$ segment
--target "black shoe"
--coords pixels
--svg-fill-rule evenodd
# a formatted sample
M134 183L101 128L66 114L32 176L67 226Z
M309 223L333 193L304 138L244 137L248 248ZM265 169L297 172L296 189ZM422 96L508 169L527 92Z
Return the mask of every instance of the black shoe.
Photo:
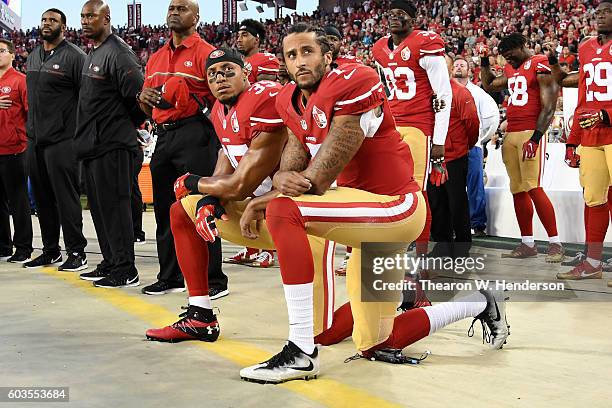
M577 252L574 257L568 260L561 263L562 266L576 266L586 260L586 255L582 252Z
M84 252L78 253L80 252L73 252L68 254L68 259L57 269L60 271L65 271L74 272L83 270L88 268L86 256Z
M143 288L141 291L143 294L152 295L163 295L168 293L181 292L185 292L186 289L184 283L173 283L166 281L158 281L154 283Z
M226 286L225 288L210 288L209 291L209 296L211 300L219 299L220 298L229 295L229 291Z
M23 252L16 251L14 255L13 255L7 259L7 262L11 263L24 264L30 261L31 260L30 255L32 254Z
M105 265L103 261L103 263L99 264L94 271L80 274L80 278L84 280L91 281L97 281L109 276L111 272L111 269Z
M146 244L146 239L143 237L138 237L134 239L134 244L137 245L142 245Z
M7 261L13 254L13 253L12 249L6 249L4 250L0 250L0 261Z
M135 287L140 285L138 271L134 270L132 272L126 273L112 273L108 276L96 281L92 284L97 287L110 288L116 288Z
M61 264L62 258L61 254L57 253L56 254L48 253L42 253L42 254L30 261L25 263L24 266L26 268L37 268L42 267L57 266Z

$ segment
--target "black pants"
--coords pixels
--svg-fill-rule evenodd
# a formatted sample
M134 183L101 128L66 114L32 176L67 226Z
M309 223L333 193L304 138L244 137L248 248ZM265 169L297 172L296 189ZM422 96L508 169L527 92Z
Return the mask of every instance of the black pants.
M130 273L135 270L134 259L134 244L133 227L131 211L131 189L133 178L134 154L126 150L114 150L94 159L83 162L83 168L91 213L103 258L103 265L111 269L112 273Z
M132 218L134 230L134 237L143 240L145 239L145 233L142 228L142 217L143 210L142 195L139 187L138 178L140 171L141 171L144 158L144 153L142 149L139 149L134 161L134 168L132 188L131 202Z
M36 202L43 244L43 252L55 254L60 252L59 240L60 236L60 225L63 232L64 242L67 252L83 253L87 243L82 231L83 226L78 173L79 168L73 148L73 140L69 139L52 145L42 147L30 145L29 152L30 177Z
M472 241L468 199L466 190L467 180L468 159L467 155L447 163L448 181L439 188L428 182L427 190L432 216L431 235L432 239L436 244L432 252L432 256L468 257Z
M159 281L167 281L173 283L183 283L183 277L177 260L173 237L170 226L170 207L176 200L173 190L173 186L176 179L187 172L203 176L210 176L214 170L220 145L211 125L198 121L188 123L180 128L169 131L158 131L158 137L156 147L150 165L152 177L155 216L157 225L156 234L160 271L157 277ZM227 278L222 271L221 240L217 239L214 243L209 244L209 287L227 287Z
M0 181L2 188L0 194L0 249L11 251L14 245L15 251L29 255L32 251L32 244L33 234L30 207L27 188L26 153L11 155L0 155ZM7 210L12 216L15 231L11 241L10 225Z

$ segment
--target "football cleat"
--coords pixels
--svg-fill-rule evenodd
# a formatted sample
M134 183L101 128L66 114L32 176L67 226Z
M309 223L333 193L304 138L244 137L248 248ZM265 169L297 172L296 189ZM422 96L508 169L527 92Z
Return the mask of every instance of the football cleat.
M275 262L274 255L273 251L266 250L262 250L254 256L252 262L245 264L248 266L258 268L266 268L275 266Z
M501 349L510 335L509 326L507 322L505 303L508 299L503 292L499 291L495 292L484 290L479 291L484 295L487 300L487 305L484 311L475 317L468 331L468 336L471 337L474 335L474 325L477 320L480 320L483 332L483 343L488 343L490 348L495 349Z
M551 243L549 246L547 254L545 260L548 263L558 263L563 261L565 257L565 250L561 244Z
M602 267L601 263L598 267L593 267L589 262L585 260L571 270L567 272L563 273L559 273L556 275L557 279L564 280L574 280L597 279L602 279Z
M146 336L149 340L172 343L189 340L197 340L209 342L216 341L220 333L220 327L216 318L211 309L207 309L196 306L189 305L186 311L180 314L181 319L169 326L158 329L150 329L146 331Z
M224 258L223 263L239 264L247 264L252 262L254 257L259 253L259 249L249 248L242 248L239 252L232 256Z
M312 354L308 354L304 352L296 345L289 340L282 350L282 351L263 363L244 368L240 372L241 378L245 380L264 384L268 383L272 384L276 384L292 380L301 379L308 380L316 377L319 373L319 363L318 348L315 348Z
M574 257L568 260L561 263L562 266L576 266L583 262L586 258L586 257L585 253L581 252L577 252Z
M502 254L501 257L504 258L523 259L537 256L538 254L536 246L531 247L525 244L526 243L522 243L510 253Z

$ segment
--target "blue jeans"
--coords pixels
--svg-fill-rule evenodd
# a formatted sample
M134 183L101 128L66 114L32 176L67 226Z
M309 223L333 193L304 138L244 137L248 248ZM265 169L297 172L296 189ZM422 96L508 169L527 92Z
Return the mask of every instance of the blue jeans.
M483 150L480 146L475 146L470 149L468 157L467 188L471 223L471 227L476 230L485 230L487 221L486 212L486 200L483 176Z

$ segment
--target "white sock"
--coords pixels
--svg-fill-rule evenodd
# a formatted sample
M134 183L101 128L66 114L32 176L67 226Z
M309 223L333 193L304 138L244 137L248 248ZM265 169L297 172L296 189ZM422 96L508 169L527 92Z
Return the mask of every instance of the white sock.
M533 248L535 245L534 237L532 236L522 236L521 238L523 243L528 246Z
M602 261L591 258L587 258L587 262L593 267L595 267L595 268L600 266L601 262Z
M190 296L188 301L189 305L191 305L207 309L212 309L211 301L209 296Z
M283 285L284 289L287 306L289 321L289 334L288 339L298 346L305 353L310 354L314 351L313 318L313 283L305 283L307 284L287 285Z
M560 244L560 239L558 235L557 236L549 237L549 242L552 244Z
M450 324L469 317L475 317L484 311L487 305L487 301L484 295L479 292L475 292L459 299L430 306L423 307L429 318L430 322L430 335L436 331Z

